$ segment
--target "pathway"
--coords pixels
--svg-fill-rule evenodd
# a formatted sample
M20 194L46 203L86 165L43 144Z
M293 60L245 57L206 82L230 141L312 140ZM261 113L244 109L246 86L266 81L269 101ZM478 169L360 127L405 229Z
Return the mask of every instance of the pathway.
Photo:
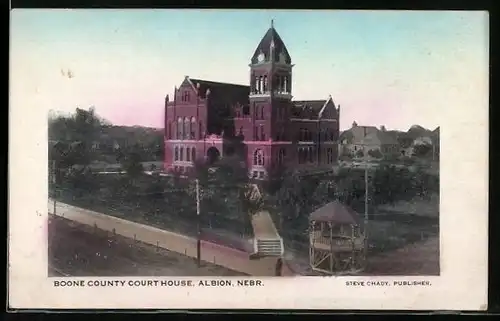
M91 226L95 226L100 229L115 233L133 239L192 257L197 257L196 239L187 236L126 220L112 216L69 205L61 202L56 202L56 207L55 214L70 220ZM274 270L277 258L273 257L265 257L251 260L246 252L240 251L208 242L201 241L201 260L212 263L253 276L273 276L275 272ZM49 213L54 213L54 204L53 200L49 200L48 205ZM285 275L292 272L284 272Z

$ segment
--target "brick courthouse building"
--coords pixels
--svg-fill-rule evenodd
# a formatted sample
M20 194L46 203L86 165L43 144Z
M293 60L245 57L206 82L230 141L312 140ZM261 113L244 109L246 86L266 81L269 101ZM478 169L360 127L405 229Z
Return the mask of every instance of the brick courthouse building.
M331 97L321 100L297 101L292 100L292 61L287 48L271 23L271 27L266 33L258 45L250 61L249 86L216 82L190 78L186 76L180 86L175 88L172 99L167 95L165 99L165 156L164 165L166 171L190 172L195 161L202 160L213 162L222 157L238 155L245 159L251 175L257 179L265 179L273 175L273 171L284 168L302 170L306 172L331 169L337 160L338 153L339 119L340 108L335 105ZM314 86L314 81L309 85Z

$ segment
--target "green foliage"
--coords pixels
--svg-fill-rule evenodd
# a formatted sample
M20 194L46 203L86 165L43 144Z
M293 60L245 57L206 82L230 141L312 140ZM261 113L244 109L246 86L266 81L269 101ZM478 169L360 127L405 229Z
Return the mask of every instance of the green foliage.
M431 154L432 152L432 146L428 144L418 144L413 147L413 156L421 158L432 156Z
M85 109L77 108L71 116L60 116L49 118L49 140L59 142L59 150L50 149L49 158L57 161L57 168L61 171L66 170L76 164L87 166L92 161L102 160L122 163L128 154L135 153L139 154L142 161L153 160L162 160L164 151L163 132L155 129L136 127L114 126L96 114L94 108ZM76 143L84 147L77 150L68 148ZM94 143L99 143L99 149L93 149ZM114 143L119 143L119 149L115 148ZM63 145L66 149L60 150Z
M141 175L143 173L144 169L142 164L141 163L140 155L136 152L131 152L130 154L123 158L122 167L127 173L130 178L134 179Z

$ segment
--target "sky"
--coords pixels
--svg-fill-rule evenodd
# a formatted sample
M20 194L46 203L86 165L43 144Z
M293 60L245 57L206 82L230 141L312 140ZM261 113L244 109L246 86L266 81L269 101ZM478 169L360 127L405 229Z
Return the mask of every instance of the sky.
M415 123L433 130L443 122L443 117L453 117L453 108L482 108L488 96L489 43L488 16L486 12L448 11L324 11L224 10L110 10L98 9L60 10L16 9L11 11L10 61L10 107L15 108L16 104L70 113L77 107L86 108L94 106L98 114L115 124L162 127L164 123L164 98L180 85L186 75L194 78L248 85L250 57L274 19L274 26L286 45L294 64L292 89L295 100L325 99L330 95L341 108L340 129L350 128L354 120L360 125L384 125L389 129L406 130ZM73 77L62 75L70 69Z

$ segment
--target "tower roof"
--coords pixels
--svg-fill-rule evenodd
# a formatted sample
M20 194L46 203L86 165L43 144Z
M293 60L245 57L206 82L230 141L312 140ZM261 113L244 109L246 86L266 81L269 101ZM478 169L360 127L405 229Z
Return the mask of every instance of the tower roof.
M259 63L259 55L262 53L264 56L266 61L268 61L271 53L271 46L274 45L274 53L273 57L275 62L280 62L280 55L282 58L284 63L291 64L291 58L283 41L277 32L273 25L273 22L271 22L271 26L266 33L260 42L255 51L252 57L251 62L253 64Z

